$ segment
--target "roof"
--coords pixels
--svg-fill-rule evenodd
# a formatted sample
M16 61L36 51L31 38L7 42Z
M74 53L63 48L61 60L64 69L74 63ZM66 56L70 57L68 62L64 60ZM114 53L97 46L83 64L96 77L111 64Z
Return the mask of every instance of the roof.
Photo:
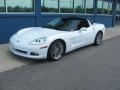
M74 17L65 17L62 19L72 19L83 20L87 20L84 18L76 17L72 16Z

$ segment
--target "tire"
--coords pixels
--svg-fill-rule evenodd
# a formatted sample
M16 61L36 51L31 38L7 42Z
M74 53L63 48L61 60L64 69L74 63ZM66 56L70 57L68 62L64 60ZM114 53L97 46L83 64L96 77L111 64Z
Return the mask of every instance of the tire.
M60 60L63 55L65 52L65 46L63 42L64 41L58 40L57 40L53 42L50 46L48 50L48 54L47 59L50 61L55 61Z
M97 46L101 45L103 38L103 34L100 30L96 35L94 43L95 46Z

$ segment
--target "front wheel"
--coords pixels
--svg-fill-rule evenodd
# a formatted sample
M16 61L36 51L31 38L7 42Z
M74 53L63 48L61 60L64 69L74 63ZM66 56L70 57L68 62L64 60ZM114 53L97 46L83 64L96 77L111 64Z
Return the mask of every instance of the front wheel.
M56 61L60 59L63 55L65 51L64 43L60 40L56 40L58 41L54 41L50 46L48 52L48 60L52 61Z
M102 43L103 37L103 36L102 32L98 32L95 38L94 45L98 46Z

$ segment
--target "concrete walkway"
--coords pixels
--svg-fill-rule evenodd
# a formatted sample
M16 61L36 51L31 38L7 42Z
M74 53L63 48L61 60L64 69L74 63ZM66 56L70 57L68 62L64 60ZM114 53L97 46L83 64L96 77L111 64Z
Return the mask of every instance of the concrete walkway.
M10 45L8 44L2 44L4 45L0 45L0 72L2 72L13 69L19 67L26 65L32 63L25 58L22 58L18 56L14 55L10 52L8 46Z
M104 40L109 39L115 37L120 36L120 26L119 25L111 28L106 28L106 34L104 38Z
M0 45L0 73L6 71L16 68L21 67L25 65L27 65L31 63L32 63L32 61L28 59L24 58L11 54L8 48L9 45L7 44L2 44L4 45ZM107 28L106 31L106 36L104 37L104 41L105 40L115 37L120 36L120 26L117 26L113 28Z

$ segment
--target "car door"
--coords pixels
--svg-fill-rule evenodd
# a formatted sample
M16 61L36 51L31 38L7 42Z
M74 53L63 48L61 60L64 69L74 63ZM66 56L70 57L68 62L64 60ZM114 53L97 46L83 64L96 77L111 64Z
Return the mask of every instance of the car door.
M94 37L94 30L93 26L90 25L87 20L84 20L80 22L80 28L79 32L83 33L82 34L83 40L82 44L85 45L87 45L93 43Z
M94 32L93 27L86 27L88 28L84 27L82 28L81 28L80 32L82 33L83 39L83 45L87 45L93 43L94 37Z
M74 32L70 32L70 37L71 45L73 49L76 48L80 47L84 42L83 33L78 31L72 31Z
M78 31L80 30L77 30L78 25L80 21L78 20L74 20L68 28L69 28L70 32L69 32L67 37L70 39L71 47L71 49L74 49L79 47L83 45L84 41L83 33L81 32Z

